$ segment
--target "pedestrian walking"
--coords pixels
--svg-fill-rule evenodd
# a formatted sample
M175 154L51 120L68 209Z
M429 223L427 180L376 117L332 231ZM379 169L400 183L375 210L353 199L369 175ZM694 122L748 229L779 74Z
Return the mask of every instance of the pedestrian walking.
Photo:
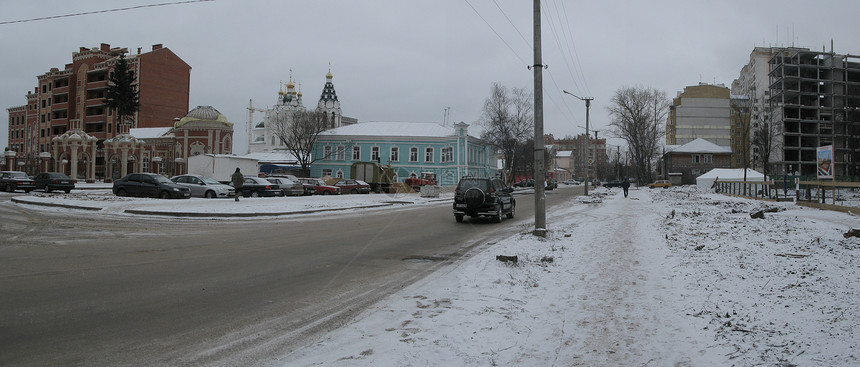
M624 197L627 198L628 196L629 188L630 186L629 179L624 179L621 186L622 186L624 194Z
M244 175L240 172L240 168L237 167L231 178L235 193L235 201L239 201L240 196L244 181Z

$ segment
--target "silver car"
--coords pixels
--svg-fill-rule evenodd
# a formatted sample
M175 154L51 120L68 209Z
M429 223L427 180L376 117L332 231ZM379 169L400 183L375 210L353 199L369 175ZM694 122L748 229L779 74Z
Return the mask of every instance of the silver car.
M171 181L181 186L189 188L193 197L214 198L234 197L234 188L230 186L222 184L214 179L205 176L193 174L187 174L172 177Z
M301 196L305 194L304 186L298 180L294 181L288 178L284 177L270 177L265 179L274 184L278 185L284 196Z

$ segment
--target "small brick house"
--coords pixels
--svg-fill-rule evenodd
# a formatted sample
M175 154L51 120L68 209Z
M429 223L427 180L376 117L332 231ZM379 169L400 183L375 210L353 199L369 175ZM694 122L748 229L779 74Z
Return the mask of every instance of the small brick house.
M674 181L680 177L679 182L673 182L673 184L696 184L696 178L701 175L715 168L731 168L731 159L732 153L730 148L717 145L707 140L698 138L686 144L677 146L667 146L666 151L661 158L660 167L665 177L671 177Z

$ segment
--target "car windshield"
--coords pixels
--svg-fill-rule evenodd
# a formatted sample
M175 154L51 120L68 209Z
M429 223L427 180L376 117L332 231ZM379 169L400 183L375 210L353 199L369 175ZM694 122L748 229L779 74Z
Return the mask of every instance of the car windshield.
M9 177L19 179L26 179L29 177L23 172L11 172L9 176Z
M199 179L205 183L210 185L219 184L220 184L218 181L208 177L204 176L200 176Z
M486 191L489 189L489 180L485 179L470 178L466 178L461 180L459 185L459 189L464 191L473 188L477 188Z
M159 183L174 183L171 181L167 178L161 175L154 175L150 177L152 177Z
M370 185L365 182L360 180L356 180L356 183L360 185Z

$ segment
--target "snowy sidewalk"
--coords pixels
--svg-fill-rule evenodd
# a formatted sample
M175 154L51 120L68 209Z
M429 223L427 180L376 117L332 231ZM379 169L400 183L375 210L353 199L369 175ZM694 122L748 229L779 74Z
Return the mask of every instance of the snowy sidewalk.
M574 203L548 215L550 234L544 240L531 235L532 224L524 225L520 234L496 243L466 260L397 293L360 315L355 322L331 333L312 346L297 351L281 360L287 365L399 366L442 366L503 365L540 366L705 365L726 352L695 331L704 325L693 325L678 317L683 304L680 288L669 273L675 266L667 252L661 219L667 215L665 207L652 205L647 189L631 190L631 198L624 198L620 190L610 191L602 204ZM518 255L518 264L503 263L495 259L495 255Z

